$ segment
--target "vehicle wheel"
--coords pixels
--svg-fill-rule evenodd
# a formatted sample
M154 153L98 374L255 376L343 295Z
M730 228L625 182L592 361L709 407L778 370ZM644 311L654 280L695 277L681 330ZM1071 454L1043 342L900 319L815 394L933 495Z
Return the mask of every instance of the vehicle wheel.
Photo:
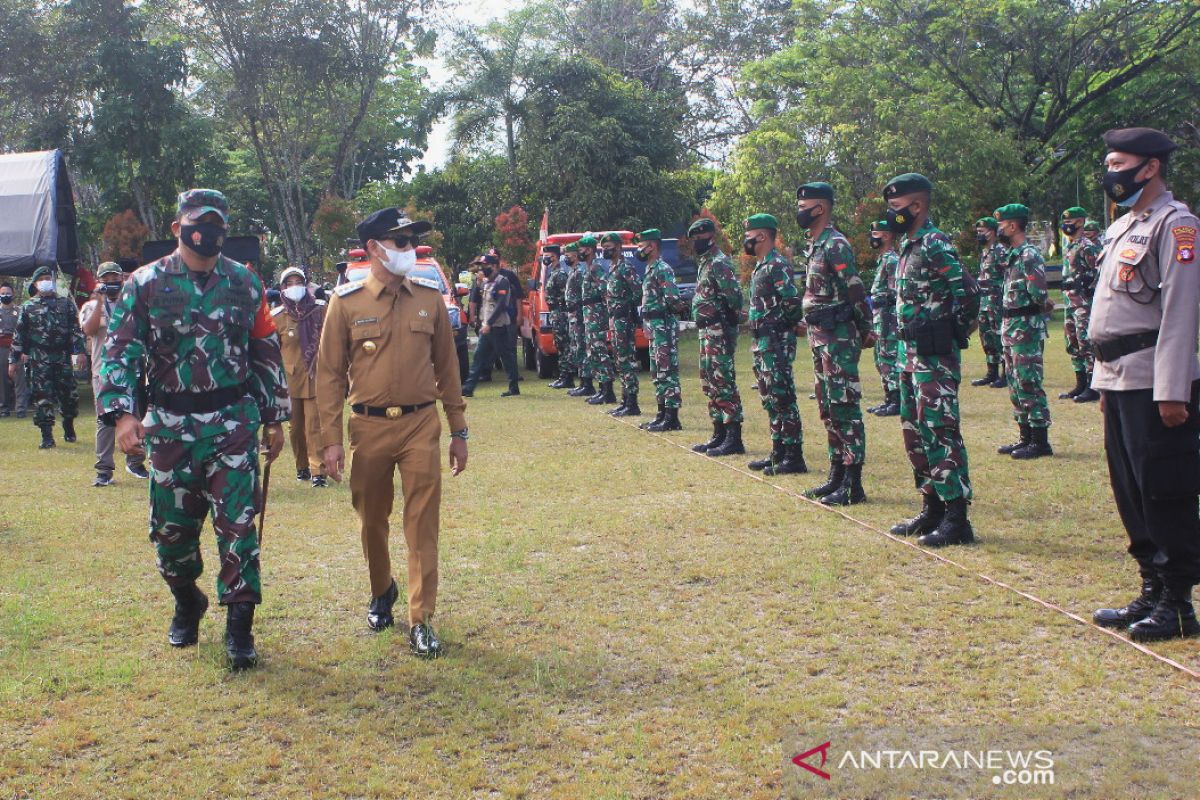
M650 355L648 349L639 349L637 352L637 356L641 371L650 371Z
M554 377L557 371L557 356L552 356L544 353L539 349L535 349L536 371L538 377L544 379Z
M536 369L536 349L529 339L522 338L522 344L524 360L524 365L525 369L530 370Z

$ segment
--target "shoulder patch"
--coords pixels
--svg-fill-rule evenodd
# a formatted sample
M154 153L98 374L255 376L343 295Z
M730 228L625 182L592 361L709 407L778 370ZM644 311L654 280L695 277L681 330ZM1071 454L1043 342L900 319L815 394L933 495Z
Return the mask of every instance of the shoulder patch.
M1195 259L1195 248L1197 232L1197 228L1192 226L1179 226L1172 229L1176 244L1175 259L1181 263L1192 263Z
M365 279L363 280L345 283L335 288L334 291L337 296L342 297L346 296L362 288L365 284Z
M277 316L285 310L283 304L271 309L269 313L272 316Z
M410 275L409 278L410 283L414 285L436 290L440 290L439 283L433 279L420 276L414 276Z

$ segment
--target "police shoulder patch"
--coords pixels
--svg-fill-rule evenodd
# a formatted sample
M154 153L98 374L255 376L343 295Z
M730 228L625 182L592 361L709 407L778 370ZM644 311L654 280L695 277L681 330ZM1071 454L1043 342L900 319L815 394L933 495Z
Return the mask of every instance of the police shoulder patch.
M422 276L414 276L410 275L409 278L410 283L414 285L436 290L440 290L440 285L436 280Z
M334 291L337 296L342 297L346 296L362 288L365 284L365 280L361 280L345 283L335 288Z
M1195 249L1197 233L1197 228L1192 226L1179 226L1172 229L1176 244L1175 257L1178 262L1188 264L1193 263L1195 259Z

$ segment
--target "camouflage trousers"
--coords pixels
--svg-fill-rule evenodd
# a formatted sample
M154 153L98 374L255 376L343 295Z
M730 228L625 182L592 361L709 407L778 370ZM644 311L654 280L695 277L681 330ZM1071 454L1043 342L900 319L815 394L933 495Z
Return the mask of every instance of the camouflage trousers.
M623 393L627 395L636 395L639 390L638 363L636 343L637 322L633 319L627 318L610 317L610 332L616 370L620 377Z
M827 434L827 450L830 461L846 464L862 464L865 460L865 430L861 410L861 386L859 374L859 363L861 344L855 327L844 323L838 325L835 338L826 343L811 344L814 367L814 381L819 413Z
M1003 349L1001 335L1002 313L1002 304L1000 300L985 296L981 301L979 316L979 336L985 355L987 364L999 366L1002 362L1003 356Z
M583 317L581 312L571 312L569 318L570 363L577 374L581 377L588 378L592 376L586 357L586 335Z
M1094 357L1088 336L1088 328L1090 321L1091 305L1090 300L1067 292L1068 305L1064 317L1064 334L1066 342L1066 351L1070 355L1074 371L1092 373L1094 365Z
M1030 341L1009 341L1007 335L1004 349L1005 367L1007 372L1009 393L1017 423L1035 428L1045 428L1050 426L1050 413L1044 386L1044 368L1043 363L1044 337L1035 334Z
M172 588L194 582L203 572L199 535L206 516L211 513L220 562L216 585L220 603L261 602L259 543L254 519L261 503L258 454L258 426L243 425L219 436L192 441L148 437L151 474L150 491L150 539L156 547L159 572Z
M560 374L574 374L574 367L571 362L569 317L565 311L552 311L551 320L555 350L557 354Z
M681 404L681 392L679 374L678 345L678 326L676 320L672 317L664 320L647 321L646 325L650 346L650 365L657 400L662 402L665 408L679 408Z
M901 429L907 455L913 470L916 487L924 494L936 494L944 501L972 497L966 448L961 435L958 390L960 378L960 363L958 354L944 356L917 356L910 360L908 366L916 366L902 373L900 401Z
M899 362L898 325L894 314L875 312L873 328L877 338L874 347L874 361L885 395L899 391L901 368Z
M759 333L754 336L752 347L753 368L762 404L768 415L772 441L784 445L802 445L802 424L797 402L793 372L793 362L796 356L796 336L793 331L782 333Z
M612 354L608 340L608 316L602 303L584 307L584 323L586 338L586 353L587 371L600 382L612 381L615 375Z
M740 423L744 420L742 403L736 383L735 360L737 345L737 326L718 326L699 328L699 368L702 391L708 399L708 413L713 422Z
M62 417L67 420L74 419L78 414L79 395L69 356L56 355L45 357L33 357L29 358L31 399L34 406L33 420L34 426L52 425L55 420L55 406L60 409Z

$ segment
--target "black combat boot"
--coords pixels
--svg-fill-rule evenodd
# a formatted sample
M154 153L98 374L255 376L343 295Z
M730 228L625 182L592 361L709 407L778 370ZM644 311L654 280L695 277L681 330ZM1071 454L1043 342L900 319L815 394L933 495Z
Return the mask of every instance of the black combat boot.
M991 388L1007 388L1008 384L1007 373L1005 366L1001 365L998 372L997 378L991 383Z
M710 448L706 451L706 455L713 457L744 454L745 449L742 437L741 422L731 422L726 424L724 438L718 446Z
M567 394L573 397L587 397L595 394L595 388L593 384L593 379L590 377L581 377L579 386L568 391Z
M39 449L45 449L54 448L56 445L53 434L53 423L42 425L39 426L42 434L42 440L39 445Z
M604 384L604 392L602 400L602 404L613 404L617 403L617 399L613 387L614 382L610 380Z
M636 392L626 394L624 406L610 412L615 417L621 417L640 416L641 412L638 403L638 396Z
M624 391L622 393L620 404L615 408L607 410L606 413L612 416L622 416L621 411L622 413L627 406L628 402L628 393Z
M603 403L603 399L605 395L605 389L606 381L602 380L598 382L597 390L591 395L586 398L586 402L591 405L599 405Z
M840 458L831 458L829 471L826 482L804 492L805 496L811 499L819 499L838 490L843 483L846 473L846 467Z
M974 541L973 530L967 516L968 503L965 498L959 497L946 503L946 511L941 523L934 532L917 537L917 544L925 547L936 548L949 545L970 543Z
M887 417L898 416L900 412L900 402L899 391L895 390L888 393L886 402L875 410L874 415L881 417Z
M971 386L989 386L999 378L998 365L990 362L987 366L987 373L982 377L971 381Z
M1011 452L1011 457L1020 460L1034 459L1053 455L1053 450L1048 441L1048 427L1031 428L1031 439L1028 444Z
M569 375L569 373L564 370L560 370L556 379L548 384L548 388L557 389L565 388L565 383Z
M208 597L191 582L185 586L170 588L175 600L175 612L168 633L168 641L171 646L181 648L197 643L199 624L209 605Z
M1197 619L1192 602L1192 586L1165 581L1157 604L1150 615L1132 624L1129 628L1130 637L1135 641L1152 641L1195 636L1200 634L1200 623Z
M679 408L665 408L664 418L657 425L653 422L646 430L653 432L661 432L682 430L682 426L678 418Z
M231 669L237 671L255 667L258 661L252 630L255 605L249 601L228 604L227 609L227 623L225 639L226 650Z
M1124 607L1118 608L1101 608L1093 613L1093 622L1099 626L1114 628L1125 628L1148 617L1155 609L1162 593L1162 584L1156 576L1142 575L1141 594Z
M661 425L666 413L665 404L664 400L658 399L658 412L653 420L645 422L639 425L639 428L645 430L651 430L652 426Z
M575 387L574 377L573 373L567 372L561 375L557 386L552 386L552 388L561 389L574 389Z
M74 426L74 418L68 418L64 417L62 420L62 424L64 435L64 441L68 443L73 443L77 441L77 438Z
M893 535L902 536L918 536L935 531L941 523L946 513L946 506L936 492L923 493L923 506L921 512L914 518L897 523L889 530Z
M997 447L997 452L1000 454L1010 455L1017 450L1027 446L1032 442L1032 429L1026 424L1019 424L1019 441Z
M803 458L802 445L798 444L784 447L783 458L769 466L764 468L764 475L805 474L809 471Z
M1086 371L1075 371L1076 383L1073 389L1059 394L1058 399L1073 399L1083 392L1087 387L1087 375Z
M1100 399L1100 393L1090 386L1092 376L1092 372L1087 372L1085 380L1085 389L1074 398L1074 403L1082 403L1095 402Z
M844 481L835 491L824 496L820 501L826 505L850 505L862 503L867 500L861 478L863 464L846 465Z
M508 390L501 393L500 397L505 397L520 396L520 391L519 386L517 382L510 382Z
M697 453L706 453L709 449L718 447L724 440L726 433L726 426L724 422L720 420L713 420L713 436L706 442L693 445L691 449Z

